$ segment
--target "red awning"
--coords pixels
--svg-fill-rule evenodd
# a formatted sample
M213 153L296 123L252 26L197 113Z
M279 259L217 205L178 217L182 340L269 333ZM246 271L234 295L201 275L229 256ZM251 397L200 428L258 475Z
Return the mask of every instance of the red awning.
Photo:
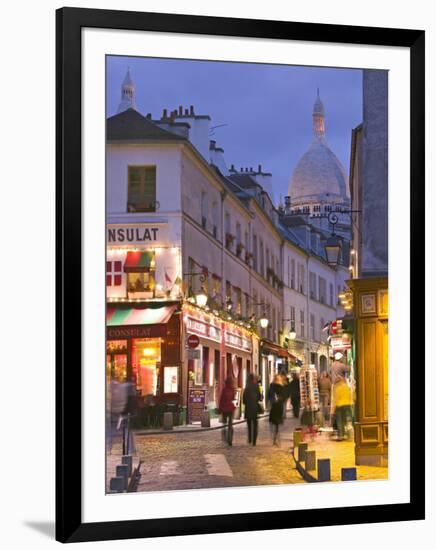
M122 308L114 306L107 306L107 327L118 326L166 324L174 312L177 306L174 305L157 308Z
M149 272L153 258L153 253L145 251L128 251L124 265L124 272Z
M272 342L268 341L262 341L261 345L262 353L265 354L271 354L280 357L296 361L296 357L293 355L286 349Z

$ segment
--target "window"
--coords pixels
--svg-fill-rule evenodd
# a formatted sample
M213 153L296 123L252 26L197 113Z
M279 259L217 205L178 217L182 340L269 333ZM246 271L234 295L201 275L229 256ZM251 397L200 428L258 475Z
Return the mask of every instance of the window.
M325 341L325 337L323 336L325 335L324 328L325 324L325 320L322 316L320 319L320 339L321 341Z
M204 229L206 229L207 223L207 214L208 216L207 207L207 197L206 192L202 191L201 194L201 206L200 204L201 212L201 224Z
M226 234L230 234L230 215L227 211L225 214L225 232Z
M156 194L156 166L128 166L128 195L127 212L155 212L157 207Z
M300 335L303 339L305 335L305 317L304 310L300 310Z
M120 286L122 283L122 261L106 261L106 286Z
M334 305L333 296L333 285L331 282L329 286L330 302L330 306L332 306Z
M226 298L227 300L231 300L232 298L232 294L231 283L228 281L226 281Z
M295 259L291 259L291 263L290 267L291 271L290 276L290 287L293 289L295 289Z
M215 301L221 301L221 280L218 276L214 275L212 277L212 296Z
M253 257L253 267L256 271L258 267L258 256L257 241L257 237L254 233L253 238L253 251L252 249Z
M264 241L260 240L260 273L263 277L265 273L264 256L264 251L263 242Z
M240 288L236 287L233 289L235 290L236 300L236 311L237 315L241 315L242 313L242 293Z
M302 293L303 295L305 292L305 268L303 264L299 264L298 269L298 291Z
M314 341L315 339L315 316L314 314L310 314L310 330L311 340Z
M323 277L319 277L319 301L324 304L326 303L326 281Z
M310 298L316 300L317 298L316 278L316 274L312 272L309 272L309 282Z
M290 329L291 331L295 331L295 308L294 306L290 306Z
M243 314L247 319L250 315L250 310L249 295L246 293L244 293L244 301Z
M179 370L177 366L164 366L164 386L163 393L178 393L178 372Z
M218 204L215 200L212 204L212 225L213 223L212 229L212 233L215 239L216 237L217 239L218 231Z
M321 208L320 205L314 205L313 210L313 212L320 212Z
M131 272L127 273L127 285L129 293L147 293L154 294L155 284L154 270L151 270L147 272Z

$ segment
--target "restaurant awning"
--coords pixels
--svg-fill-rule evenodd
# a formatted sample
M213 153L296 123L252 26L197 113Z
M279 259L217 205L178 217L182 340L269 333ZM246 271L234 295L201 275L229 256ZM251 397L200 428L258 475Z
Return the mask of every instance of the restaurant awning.
M261 350L263 354L270 354L287 359L296 360L296 357L284 348L270 341L263 340L261 343Z
M153 257L153 253L145 251L128 251L127 254L124 266L124 272L145 272L149 271Z
M118 308L114 306L107 306L107 327L120 326L145 325L166 324L176 309L177 305L173 305L156 308Z

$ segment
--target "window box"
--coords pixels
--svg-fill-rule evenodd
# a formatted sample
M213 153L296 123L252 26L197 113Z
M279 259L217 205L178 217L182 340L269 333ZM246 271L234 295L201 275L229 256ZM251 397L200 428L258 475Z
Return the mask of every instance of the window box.
M225 238L226 244L226 248L231 248L235 239L235 235L228 233L227 232Z
M242 243L238 243L236 249L236 253L238 257L240 257L243 250L245 248L243 244Z

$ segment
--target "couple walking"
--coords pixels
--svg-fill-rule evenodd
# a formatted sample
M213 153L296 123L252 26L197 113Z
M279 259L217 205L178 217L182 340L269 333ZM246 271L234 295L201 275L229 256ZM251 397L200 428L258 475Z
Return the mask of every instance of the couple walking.
M248 433L248 444L256 445L258 430L258 415L264 411L261 403L262 397L262 393L256 375L250 372L243 395L243 401L245 408L245 418L247 423ZM228 378L222 391L219 404L219 409L223 417L223 422L226 427L223 431L223 438L231 447L233 440L233 416L235 408L234 399L235 401L235 392L233 378Z

